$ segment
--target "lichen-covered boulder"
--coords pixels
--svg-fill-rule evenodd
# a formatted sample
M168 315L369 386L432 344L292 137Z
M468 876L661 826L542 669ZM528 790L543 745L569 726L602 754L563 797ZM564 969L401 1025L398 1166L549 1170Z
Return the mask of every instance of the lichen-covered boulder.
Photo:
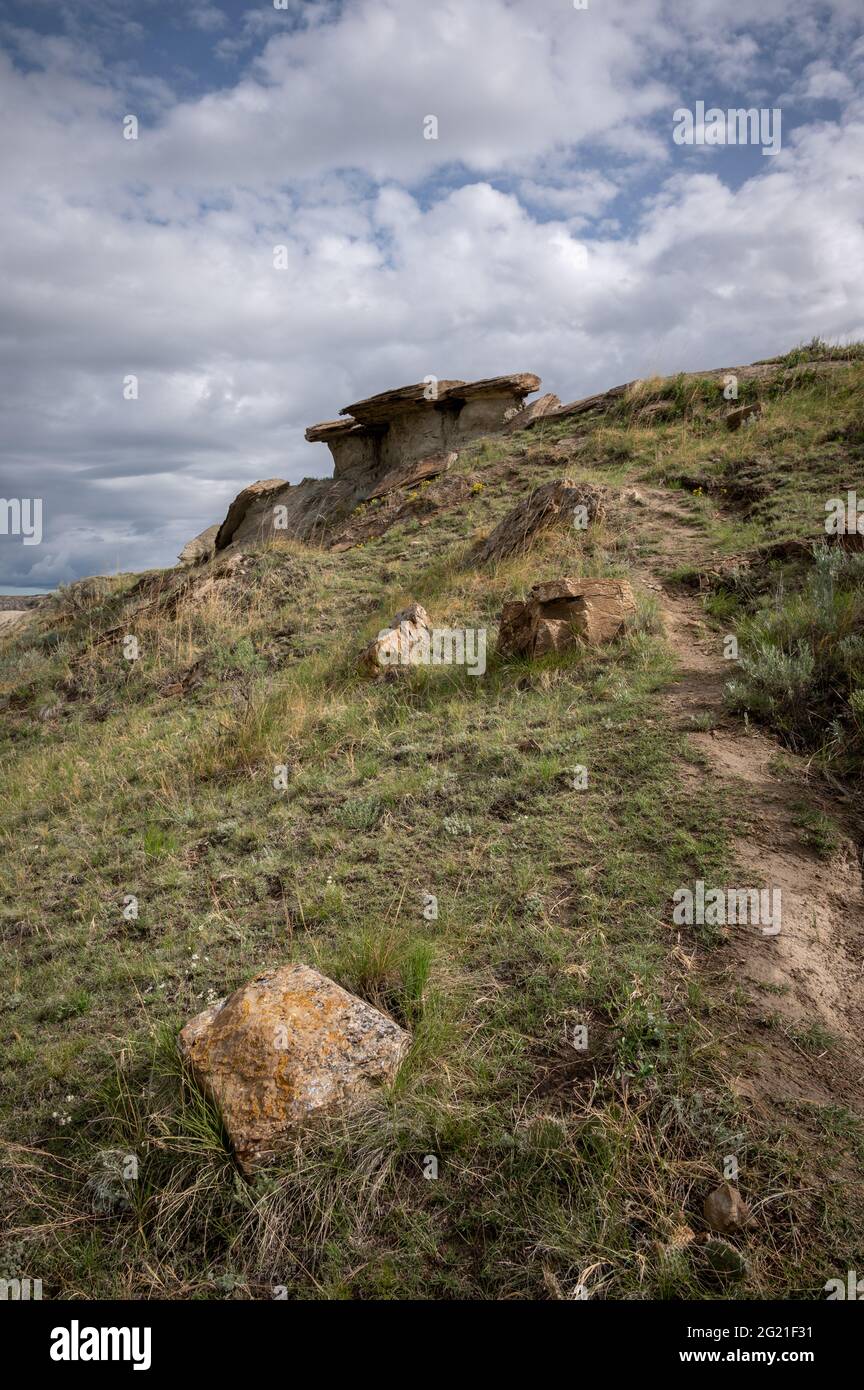
M374 1088L393 1079L410 1043L410 1035L387 1016L310 967L300 964L265 971L188 1022L179 1035L179 1049L201 1088L219 1108L240 1169L249 1176L289 1146L297 1132L318 1114L350 1109L368 1099Z

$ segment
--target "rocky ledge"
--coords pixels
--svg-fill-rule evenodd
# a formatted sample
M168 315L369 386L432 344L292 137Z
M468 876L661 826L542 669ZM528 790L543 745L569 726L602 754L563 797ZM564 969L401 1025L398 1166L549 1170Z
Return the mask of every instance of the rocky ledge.
M517 373L470 382L435 378L389 390L341 408L340 418L311 425L305 432L306 441L326 443L334 459L333 477L308 479L293 485L279 478L253 483L236 496L220 528L210 528L183 549L182 564L196 564L229 545L257 542L273 534L311 541L326 540L328 532L357 505L412 480L430 478L445 470L467 441L535 420L558 404L557 397L543 396L534 406L524 407L525 397L538 390L541 378L531 373Z

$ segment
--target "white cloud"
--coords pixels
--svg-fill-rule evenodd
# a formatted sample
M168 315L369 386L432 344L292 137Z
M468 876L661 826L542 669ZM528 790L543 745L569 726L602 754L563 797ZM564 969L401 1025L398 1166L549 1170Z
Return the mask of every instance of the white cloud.
M185 10L183 17L186 23L205 32L213 32L223 29L228 23L227 15L218 6L208 3L202 3Z
M843 71L839 40L851 21L851 9L835 3L832 27L813 30L832 57L801 55L779 3L745 0L730 26L727 5L646 0L637 17L618 0L580 12L545 3L398 4L360 0L341 13L313 6L306 26L269 40L260 61L234 87L179 104L160 76L107 69L78 39L47 51L48 70L18 71L0 61L4 214L0 223L0 358L5 386L0 422L8 459L0 492L45 498L46 540L41 548L0 549L5 583L24 582L22 564L48 580L106 568L170 562L184 539L220 516L234 491L256 477L329 473L329 453L302 440L303 427L362 395L427 375L474 377L521 369L538 370L546 388L570 398L637 375L748 360L820 333L864 336L862 108L846 94L837 121L784 130L784 150L747 180L733 150L716 151L710 163L671 162L671 110L708 52L758 68L764 50L783 52L800 91ZM143 116L140 141L123 141L120 119L138 101ZM440 141L422 141L421 116L438 110ZM123 401L122 378L139 375L139 400ZM276 244L287 247L287 270L272 266Z
M809 65L804 73L803 94L805 98L813 100L825 100L844 101L850 98L854 91L853 84L847 76L829 63L824 61L818 61Z

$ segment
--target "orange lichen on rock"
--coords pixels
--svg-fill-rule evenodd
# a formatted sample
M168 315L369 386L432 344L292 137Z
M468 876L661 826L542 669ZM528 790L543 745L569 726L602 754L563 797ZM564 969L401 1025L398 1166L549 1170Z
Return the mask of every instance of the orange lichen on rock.
M187 1023L179 1035L179 1049L200 1086L219 1108L239 1165L247 1175L274 1158L317 1113L354 1106L366 1098L373 1087L393 1079L409 1045L411 1036L391 1019L313 969L301 964L264 972Z

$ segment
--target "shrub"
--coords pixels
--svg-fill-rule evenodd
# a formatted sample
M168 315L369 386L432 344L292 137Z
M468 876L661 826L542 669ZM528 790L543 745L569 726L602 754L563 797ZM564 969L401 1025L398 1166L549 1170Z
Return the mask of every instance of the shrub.
M741 625L741 676L727 686L727 701L733 709L745 712L773 726L792 747L817 750L843 772L860 771L864 762L864 555L823 544L814 551L814 565L803 590L789 595L780 588L771 602Z

